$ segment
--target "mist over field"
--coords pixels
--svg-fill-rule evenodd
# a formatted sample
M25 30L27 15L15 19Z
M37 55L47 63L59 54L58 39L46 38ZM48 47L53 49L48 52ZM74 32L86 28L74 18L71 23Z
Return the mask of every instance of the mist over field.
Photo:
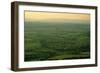
M25 31L24 29L24 39L25 55L24 53L25 59L23 60L28 61L37 61L54 60L77 59L83 59L90 58L90 24L86 22L85 23L83 22L80 23L80 22L63 22L59 23L61 22L48 22L44 21L36 22L38 21L27 22L26 20L24 27Z

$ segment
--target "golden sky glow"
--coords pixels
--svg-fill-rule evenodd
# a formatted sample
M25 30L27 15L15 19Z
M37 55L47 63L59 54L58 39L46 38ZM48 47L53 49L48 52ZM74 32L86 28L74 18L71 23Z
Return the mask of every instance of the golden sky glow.
M57 13L43 12L37 12L25 11L25 21L60 21L65 20L63 21L67 20L65 21L70 20L68 21L72 20L81 21L79 20L83 21L81 20L85 21L89 21L90 19L90 15L89 14L85 14L71 13Z

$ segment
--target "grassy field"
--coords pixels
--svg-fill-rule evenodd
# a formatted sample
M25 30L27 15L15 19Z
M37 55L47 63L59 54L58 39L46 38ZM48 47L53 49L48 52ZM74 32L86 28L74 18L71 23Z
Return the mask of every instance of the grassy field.
M24 31L24 39L25 55L24 53L25 59L23 60L28 61L35 61L52 60L56 60L73 59L79 59L90 58L90 25L86 23L74 23L66 22L60 23L54 22L56 23L51 22L53 23L41 22L37 22L33 21L35 22L25 22Z

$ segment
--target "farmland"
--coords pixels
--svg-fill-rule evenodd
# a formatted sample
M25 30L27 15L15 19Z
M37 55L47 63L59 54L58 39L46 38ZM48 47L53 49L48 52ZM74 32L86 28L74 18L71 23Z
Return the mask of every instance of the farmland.
M64 22L60 23L56 22L44 22L46 21L42 22L43 21L39 22L34 21L32 22L25 22L24 29L24 48L25 48L24 52L25 52L24 56L25 56L24 60L27 61L36 61L53 60L57 60L78 59L83 59L90 58L90 25L87 23L78 23Z

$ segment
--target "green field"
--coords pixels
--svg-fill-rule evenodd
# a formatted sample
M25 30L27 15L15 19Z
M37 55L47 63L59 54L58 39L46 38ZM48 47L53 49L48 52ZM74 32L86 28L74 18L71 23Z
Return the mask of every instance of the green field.
M90 58L90 25L87 23L77 23L65 22L61 23L53 22L55 23L51 22L39 22L33 21L35 22L25 22L24 29L24 43L25 51L24 49L25 55L24 53L25 59L23 60L28 61L36 61L53 60L57 60L74 59L81 59Z

